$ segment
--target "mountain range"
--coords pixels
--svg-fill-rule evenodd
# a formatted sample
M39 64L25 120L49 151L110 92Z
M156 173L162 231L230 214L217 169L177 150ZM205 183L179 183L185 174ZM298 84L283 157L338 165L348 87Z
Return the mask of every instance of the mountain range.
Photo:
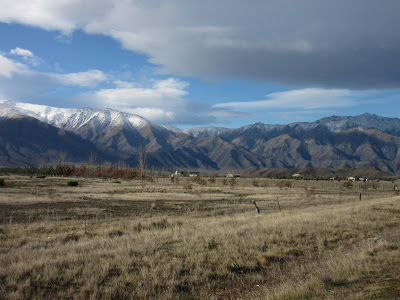
M258 123L235 129L219 127L208 127L181 129L170 126L162 127L137 115L106 109L83 108L77 109L69 109L1 100L0 105L0 166L36 165L42 162L57 163L61 153L67 153L67 161L75 163L86 163L93 152L97 154L97 162L108 161L124 161L133 166L137 164L136 153L138 147L144 146L149 155L148 167L167 168L171 169L212 170L218 171L247 169L251 167L267 168L296 168L311 167L344 168L375 167L393 174L400 174L400 119L383 117L371 114L365 114L358 116L332 116L313 122L298 122L285 125L273 125Z

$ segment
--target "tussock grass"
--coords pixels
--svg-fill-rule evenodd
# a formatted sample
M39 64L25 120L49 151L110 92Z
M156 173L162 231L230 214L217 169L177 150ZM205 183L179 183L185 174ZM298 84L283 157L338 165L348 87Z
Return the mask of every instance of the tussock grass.
M147 184L143 193L138 191L144 188L136 183L122 182L117 186L111 181L87 180L71 191L63 180L46 178L47 184L36 199L24 200L29 191L22 187L33 185L36 179L10 178L14 187L7 188L0 196L0 208L3 218L0 234L0 294L4 299L23 298L57 298L218 299L365 299L376 297L395 297L399 291L400 245L400 198L384 194L361 201L354 201L349 193L339 201L334 184L324 187L319 185L316 189L326 193L309 200L302 186L281 189L271 182L268 190L260 179L258 188L253 183L239 181L235 189L215 183L211 186L193 185L193 191L200 194L186 193L183 184L157 183ZM269 197L280 197L283 210L267 205ZM43 217L27 223L25 218L35 207ZM259 215L255 212L250 199L255 199L262 210ZM163 199L158 201L149 194L162 195ZM19 192L20 200L17 204L11 204ZM14 214L13 222L9 222L10 214ZM59 195L65 195L61 202ZM25 179L25 185L19 185ZM298 195L302 191L304 198Z

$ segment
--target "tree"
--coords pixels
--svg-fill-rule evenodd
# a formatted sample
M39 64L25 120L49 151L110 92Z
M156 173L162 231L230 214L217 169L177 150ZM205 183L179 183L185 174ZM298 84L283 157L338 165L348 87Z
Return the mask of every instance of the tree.
M140 178L142 181L145 176L145 172L148 156L148 154L144 145L138 146L136 154L139 165L139 170Z
M97 157L97 153L93 152L91 152L89 156L90 173L90 175L93 175L94 170L94 166L96 163Z
M67 152L65 151L61 151L58 153L59 159L59 164L63 166L66 164L67 156Z

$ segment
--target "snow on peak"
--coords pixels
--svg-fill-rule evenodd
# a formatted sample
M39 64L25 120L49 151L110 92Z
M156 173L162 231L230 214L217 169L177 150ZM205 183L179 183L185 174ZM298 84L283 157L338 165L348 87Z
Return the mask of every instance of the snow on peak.
M169 131L176 133L181 133L185 132L181 129L174 126L169 125L166 125L162 127L166 129Z
M150 123L150 122L140 116L122 112L107 108L107 109L81 108L76 110L71 116L64 120L63 124L63 128L69 130L76 130L90 123L90 126L94 126L97 132L106 128L110 129L115 128L121 126L126 126L130 128L134 128L138 129L143 127Z
M213 127L209 126L211 127L201 127L193 128L183 129L183 132L191 136L196 137L202 137L217 136L230 130L229 128L219 127Z
M3 113L11 112L36 118L42 121L58 127L60 127L62 121L73 113L74 109L60 108L53 107L49 106L32 104L26 103L21 103L4 100L3 99L0 103Z
M11 117L16 114L19 114L33 117L54 126L68 130L76 130L88 123L93 122L90 126L95 126L99 130L104 129L108 127L112 128L120 126L125 126L138 129L150 124L156 126L149 121L137 115L117 111L109 108L103 109L97 109L88 107L76 109L62 108L53 107L49 106L14 102L6 100L0 100L0 117Z
M335 116L324 118L313 123L317 124L321 124L327 127L331 131L338 131L347 129L355 127L361 129L369 129L374 128L388 133L395 134L400 132L400 120L396 118L391 118L378 116L374 114L367 113L357 116Z

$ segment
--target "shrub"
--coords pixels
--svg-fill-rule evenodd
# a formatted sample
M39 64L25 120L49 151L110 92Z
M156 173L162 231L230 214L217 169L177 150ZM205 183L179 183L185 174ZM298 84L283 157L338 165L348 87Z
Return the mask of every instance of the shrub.
M343 182L342 185L343 187L348 188L352 188L353 184L351 181L345 181L347 182Z
M285 187L291 187L292 183L289 181L285 180L281 180L279 181L278 181L276 185L281 189Z
M109 235L110 238L117 237L119 237L123 235L124 233L123 231L119 230L112 230L114 231L110 231L108 235Z
M304 190L305 190L307 196L310 197L315 197L316 193L317 195L317 190L316 186L313 186L309 188L306 186L304 186Z
M200 177L195 177L193 180L194 182L200 185L206 186L207 185L207 181L204 179Z
M185 190L192 190L192 185L189 181L188 179L186 183L185 182L183 186Z
M5 180L4 179L0 179L0 186L4 186L5 184Z
M70 186L78 186L78 181L70 180L72 181L68 181L67 185Z
M218 243L214 240L216 239L211 239L208 243L207 249L208 248L209 250L216 249L218 247Z
M230 183L231 188L235 188L234 187L237 183L237 182L236 178L233 177L231 178L229 183Z
M75 241L75 242L79 241L80 237L79 235L75 234L69 234L63 239L63 243L69 243L71 241Z
M215 177L211 177L213 178L209 178L208 180L209 184L210 182L211 184L216 182L216 181Z
M162 220L153 222L152 223L152 227L155 228L160 229L164 229L168 227L169 225L168 221L165 219Z

